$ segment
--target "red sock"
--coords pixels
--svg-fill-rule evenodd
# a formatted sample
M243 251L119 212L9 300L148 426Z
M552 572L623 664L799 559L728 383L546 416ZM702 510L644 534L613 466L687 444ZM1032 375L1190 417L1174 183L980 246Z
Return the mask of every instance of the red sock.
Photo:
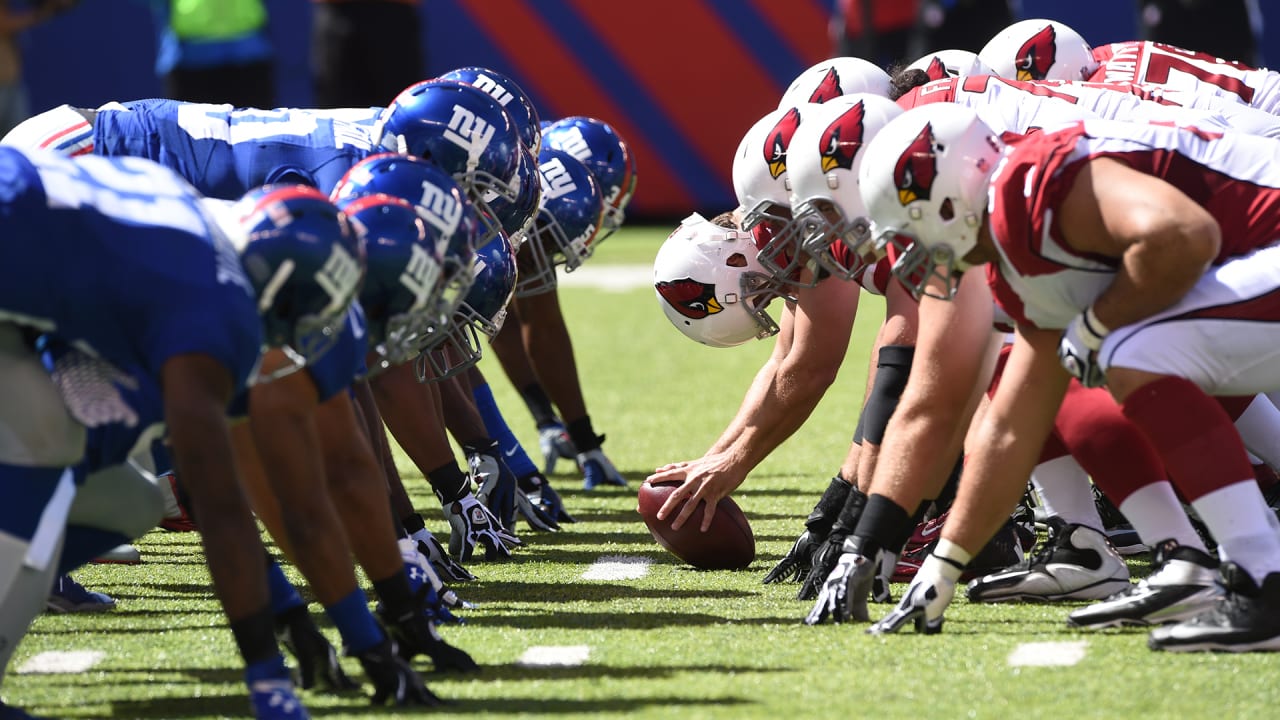
M1258 396L1256 395L1249 395L1247 396L1218 396L1215 398L1227 414L1229 418L1233 423L1240 418Z
M1106 390L1085 388L1072 381L1055 420L1055 434L1059 434L1072 455L1090 475L1097 486L1118 506L1133 492L1152 483L1166 480L1165 465L1157 450L1139 428L1125 416L1124 412Z
M1180 377L1165 377L1150 383L1130 394L1123 406L1124 415L1143 431L1159 453L1173 483L1189 503L1209 493L1254 476L1241 440L1228 414L1219 403L1190 381Z

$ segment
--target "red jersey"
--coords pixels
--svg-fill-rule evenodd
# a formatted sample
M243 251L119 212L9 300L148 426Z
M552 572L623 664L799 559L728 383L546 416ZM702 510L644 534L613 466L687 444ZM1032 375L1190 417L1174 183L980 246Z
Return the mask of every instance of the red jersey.
M1093 57L1100 62L1099 69L1086 80L1102 82L1127 82L1157 86L1176 91L1209 92L1224 96L1274 114L1280 111L1280 73L1252 67L1206 54L1161 43L1146 41L1130 41L1098 47L1093 50Z
M991 179L988 196L990 230L1001 257L998 267L989 266L988 277L999 305L1021 325L1062 330L1110 284L1118 260L1080 253L1064 243L1056 217L1057 209L1086 161L1109 156L1172 184L1211 213L1222 229L1222 246L1217 261L1242 255L1280 239L1280 142L1241 133L1211 133L1197 129L1090 120L1057 132L1033 134L1011 143Z

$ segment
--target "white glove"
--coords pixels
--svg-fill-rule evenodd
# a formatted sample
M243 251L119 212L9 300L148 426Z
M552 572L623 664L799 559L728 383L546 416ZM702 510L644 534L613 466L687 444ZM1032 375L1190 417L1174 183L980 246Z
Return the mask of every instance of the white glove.
M510 557L511 551L508 544L510 536L502 532L501 525L495 516L469 492L461 498L445 506L445 515L451 527L449 546L449 553L462 562L473 558L477 547L483 547L485 560L505 559Z
M1085 387L1098 387L1106 383L1104 371L1099 364L1097 355L1103 341L1110 331L1097 319L1092 306L1076 317L1063 333L1059 346L1058 353L1061 365Z
M941 632L944 619L943 614L953 598L956 584L969 558L968 553L943 539L937 548L924 561L895 609L868 629L868 633L879 634L895 632L909 621L913 621L917 632L925 634L935 634ZM940 556L939 551L945 554Z
M869 617L866 605L879 561L848 550L853 548L847 539L844 545L846 549L820 589L814 606L803 622L809 625L821 624L829 617L836 623L851 621L868 621Z
M597 448L586 452L580 453L575 457L584 477L584 489L591 490L600 485L627 486L627 481L617 470L600 448Z
M558 423L554 423L539 427L539 446L544 459L543 473L551 476L559 459L574 459L577 453L564 426Z

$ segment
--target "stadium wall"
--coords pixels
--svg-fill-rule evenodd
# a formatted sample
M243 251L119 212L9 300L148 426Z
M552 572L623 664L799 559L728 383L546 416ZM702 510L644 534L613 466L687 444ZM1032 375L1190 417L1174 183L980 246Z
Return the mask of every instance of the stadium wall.
M423 63L430 76L464 65L485 65L509 74L528 91L545 117L588 114L613 123L636 150L640 176L632 216L677 219L695 208L711 214L734 205L729 170L737 142L753 121L772 109L791 78L830 53L826 22L831 0L648 0L641 2L586 0L425 0L423 22L428 54ZM76 9L24 35L25 74L34 112L65 103L93 107L108 101L155 97L161 88L154 72L155 33L146 3L121 0L84 0ZM310 3L299 0L269 0L272 34L278 50L277 87L280 106L307 107L312 102L307 70ZM1135 25L1131 3L1102 0L1022 0L1024 17L1049 16L1070 24L1096 44L1133 38ZM1280 58L1280 34L1271 32L1263 47L1265 57Z

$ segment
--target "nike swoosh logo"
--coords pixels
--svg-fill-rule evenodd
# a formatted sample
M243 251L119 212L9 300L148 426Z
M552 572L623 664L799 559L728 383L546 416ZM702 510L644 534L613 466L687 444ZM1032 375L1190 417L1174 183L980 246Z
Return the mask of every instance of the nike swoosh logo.
M942 528L942 524L932 526L926 525L920 529L920 536L926 538L938 533Z
M504 456L509 457L513 457L516 453L519 447L514 447L507 451L503 451Z

